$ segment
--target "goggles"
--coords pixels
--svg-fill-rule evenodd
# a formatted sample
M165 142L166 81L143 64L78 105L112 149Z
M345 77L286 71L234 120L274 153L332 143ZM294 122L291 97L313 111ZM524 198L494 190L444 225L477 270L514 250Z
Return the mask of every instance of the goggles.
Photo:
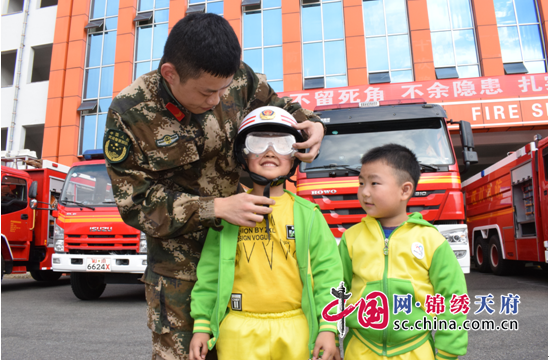
M245 142L244 154L247 155L252 154L259 155L265 153L270 148L278 154L282 156L293 157L296 151L292 146L296 141L294 136L290 134L284 133L254 132L247 135Z

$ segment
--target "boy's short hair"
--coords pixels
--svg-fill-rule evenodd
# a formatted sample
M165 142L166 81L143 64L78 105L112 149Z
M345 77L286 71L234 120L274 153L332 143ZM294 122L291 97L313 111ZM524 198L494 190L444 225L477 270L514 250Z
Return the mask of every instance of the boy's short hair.
M414 153L404 146L396 144L388 144L371 149L362 157L361 162L363 165L377 161L382 161L392 168L396 170L397 180L402 184L407 181L412 181L414 188L413 187L412 197L416 189L421 173L419 163Z
M162 63L170 63L174 65L182 84L191 78L195 79L201 76L204 72L216 77L227 78L234 75L240 66L241 48L237 37L233 29L227 20L218 15L210 13L202 13L200 14L190 14L178 21L172 29L166 41Z

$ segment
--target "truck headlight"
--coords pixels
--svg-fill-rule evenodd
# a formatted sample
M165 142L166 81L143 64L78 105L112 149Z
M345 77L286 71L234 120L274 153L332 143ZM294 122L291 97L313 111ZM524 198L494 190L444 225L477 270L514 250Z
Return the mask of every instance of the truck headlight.
M64 229L59 226L56 221L54 228L53 238L54 244L54 248L55 252L64 252Z
M447 240L450 244L467 244L468 242L467 228L463 228L463 229L452 230L446 231L442 231L441 233Z
M64 240L56 240L54 243L54 248L55 252L61 253L64 252Z
M147 245L146 234L142 232L141 231L140 236L139 253L147 253Z

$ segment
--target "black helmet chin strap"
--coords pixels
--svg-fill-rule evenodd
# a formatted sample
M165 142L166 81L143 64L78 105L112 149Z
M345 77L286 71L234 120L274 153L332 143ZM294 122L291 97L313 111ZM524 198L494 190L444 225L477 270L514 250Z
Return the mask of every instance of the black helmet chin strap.
M261 185L265 186L263 196L270 198L270 188L273 187L278 186L284 183L288 179L287 175L278 177L274 179L268 179L262 176L252 172L248 171L253 182ZM265 214L264 216L266 223L266 230L268 237L269 242L270 240L270 230L269 223L268 214ZM269 205L265 205L263 206L269 207Z

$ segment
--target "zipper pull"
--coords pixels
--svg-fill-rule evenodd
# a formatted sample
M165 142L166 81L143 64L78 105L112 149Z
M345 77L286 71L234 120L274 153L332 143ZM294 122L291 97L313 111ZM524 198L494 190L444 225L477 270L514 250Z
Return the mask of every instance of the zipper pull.
M383 250L385 256L389 255L388 254L388 243L389 239L387 238L385 238L385 246Z

